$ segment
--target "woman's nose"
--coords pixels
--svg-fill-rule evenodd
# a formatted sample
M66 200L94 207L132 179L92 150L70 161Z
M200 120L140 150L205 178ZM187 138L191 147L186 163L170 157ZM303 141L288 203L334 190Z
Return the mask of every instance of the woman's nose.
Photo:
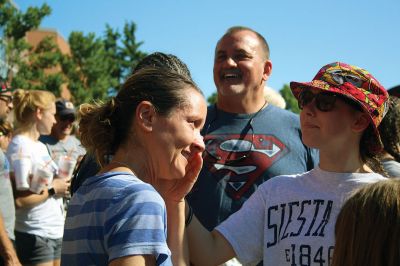
M203 138L200 133L198 133L192 145L192 147L193 151L202 153L205 149L205 146Z

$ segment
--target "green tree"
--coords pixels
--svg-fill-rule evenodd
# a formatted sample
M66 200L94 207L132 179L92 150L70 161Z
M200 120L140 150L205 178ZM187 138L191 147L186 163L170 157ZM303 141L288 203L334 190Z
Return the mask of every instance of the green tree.
M286 109L298 114L299 112L300 114L300 110L298 107L297 100L292 93L291 89L290 89L289 85L285 84L280 91L281 94L284 99L285 99L286 103Z
M0 27L4 29L4 38L0 39L0 45L6 46L7 62L10 67L6 74L8 79L12 81L12 86L27 89L43 89L51 91L59 97L62 83L67 85L77 105L95 99L105 100L113 92L117 92L123 82L137 64L146 54L139 49L143 42L138 42L135 35L136 24L132 22L125 22L122 34L106 25L104 36L98 37L93 33L85 34L79 31L71 33L68 39L72 55L63 55L52 38L45 38L35 47L31 47L25 40L26 32L38 28L43 18L51 13L50 7L44 3L40 8L30 6L25 13L19 12L8 0L0 0Z
M135 35L136 25L132 22L125 24L122 36L117 30L112 29L108 24L103 37L96 37L94 33L90 33L85 35L81 32L71 32L69 39L69 43L71 51L71 56L66 58L62 63L63 71L68 78L69 88L77 104L87 102L93 99L105 100L114 92L118 91L121 85L136 65L147 54L139 50L143 42L137 42Z
M34 48L30 49L27 56L27 60L19 63L19 70L13 81L14 86L18 88L31 89L39 89L51 91L56 95L59 96L61 92L61 85L66 81L61 71L59 62L62 60L63 56L57 45L55 43L52 37L46 37Z
M215 104L217 101L217 92L212 93L207 99L207 103L208 101L209 105Z
M68 80L68 87L74 97L74 99L78 104L89 101L93 99L98 99L102 100L107 98L107 91L111 86L112 82L110 73L108 73L110 61L104 48L104 43L102 39L96 37L94 33L85 34L81 32L72 32L69 37L69 43L71 51L71 56L65 57L62 63L62 69Z
M26 86L28 82L40 75L37 73L30 73L28 65L30 64L30 52L33 48L26 42L25 37L26 32L37 28L40 24L43 18L51 13L51 8L46 4L44 4L40 7L29 7L25 13L24 13L17 9L7 0L0 0L0 26L4 31L4 38L0 39L0 45L4 46L6 50L7 63L9 67L6 72L6 78L12 79L12 86L19 87L22 85ZM42 46L49 45L49 41L46 41ZM44 52L40 47L38 51ZM53 82L59 78L53 78ZM40 58L38 61L42 61ZM48 56L48 54L43 56Z

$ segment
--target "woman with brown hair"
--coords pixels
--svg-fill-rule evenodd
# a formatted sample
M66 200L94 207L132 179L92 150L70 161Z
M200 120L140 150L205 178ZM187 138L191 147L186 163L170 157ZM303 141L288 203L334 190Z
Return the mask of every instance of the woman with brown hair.
M184 209L184 203L179 196L188 192L196 179L202 164L201 152L205 149L200 130L204 124L207 109L205 100L200 90L190 78L184 75L161 68L146 67L132 74L123 85L117 96L105 103L85 104L80 107L80 120L81 142L90 154L94 154L101 168L99 173L85 179L72 196L67 213L62 252L62 265L173 265L185 264L180 236L184 229L184 223L167 223L167 213L166 206L173 205L168 210L168 216ZM114 155L108 163L104 157L109 154ZM183 183L185 190L179 190ZM167 228L171 235L167 238Z

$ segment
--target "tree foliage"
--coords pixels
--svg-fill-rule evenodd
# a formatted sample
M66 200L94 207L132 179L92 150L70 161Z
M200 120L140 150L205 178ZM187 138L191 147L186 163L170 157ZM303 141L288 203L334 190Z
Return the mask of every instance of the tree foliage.
M62 54L52 37L45 38L35 47L30 47L25 38L27 32L39 27L43 18L51 14L51 8L45 4L40 7L29 7L25 13L18 10L6 0L0 0L0 27L4 29L4 38L0 44L6 47L7 62L10 67L6 74L13 87L27 89L42 89L52 91L56 96L60 96L62 84L66 84L72 95L73 100L78 104L95 99L105 100L111 93L119 90L121 84L132 71L133 67L147 54L139 50L143 42L138 42L135 35L136 24L132 22L125 22L122 34L107 25L103 36L98 37L93 33L85 34L79 31L72 32L68 39L71 55Z
M18 10L7 0L0 0L0 26L3 30L4 36L1 40L0 45L4 46L6 50L7 62L8 68L6 72L6 78L12 79L12 86L18 87L21 85L27 85L27 81L22 77L26 77L29 80L38 76L38 73L28 73L31 47L24 38L26 33L31 30L37 28L40 24L43 18L51 13L51 8L46 4L44 4L40 7L29 7L25 13ZM17 74L18 78L14 79L12 78L19 70L23 71L19 74Z
M289 86L290 85L285 84L280 91L281 94L284 99L285 99L286 103L286 109L298 114L299 112L300 114L300 110L297 103L297 99L294 96Z
M217 101L217 92L213 92L207 99L207 101L209 104L210 105L215 104Z

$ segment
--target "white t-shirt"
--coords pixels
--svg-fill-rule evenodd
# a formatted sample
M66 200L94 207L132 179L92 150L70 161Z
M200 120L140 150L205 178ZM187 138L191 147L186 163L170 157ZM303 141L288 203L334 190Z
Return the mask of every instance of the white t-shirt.
M237 256L242 263L253 264L263 260L265 265L328 265L333 255L334 243L334 229L337 216L343 203L352 190L364 184L375 182L386 178L376 173L336 173L324 171L317 167L311 171L297 175L279 176L271 179L262 184L258 189L245 203L239 211L233 214L216 228L228 241L235 251Z
M64 218L62 198L49 197L47 200L31 208L22 208L16 209L16 217L15 230L21 232L37 235L47 238L55 239L63 237ZM38 141L34 141L26 136L16 135L11 141L8 147L7 156L10 162L10 170L12 173L17 165L12 162L13 154L19 153L30 157L32 162L31 173L33 173L35 166L47 164L52 168L54 173L58 170L56 165L52 160L45 145ZM49 184L53 181L52 180L48 180Z

